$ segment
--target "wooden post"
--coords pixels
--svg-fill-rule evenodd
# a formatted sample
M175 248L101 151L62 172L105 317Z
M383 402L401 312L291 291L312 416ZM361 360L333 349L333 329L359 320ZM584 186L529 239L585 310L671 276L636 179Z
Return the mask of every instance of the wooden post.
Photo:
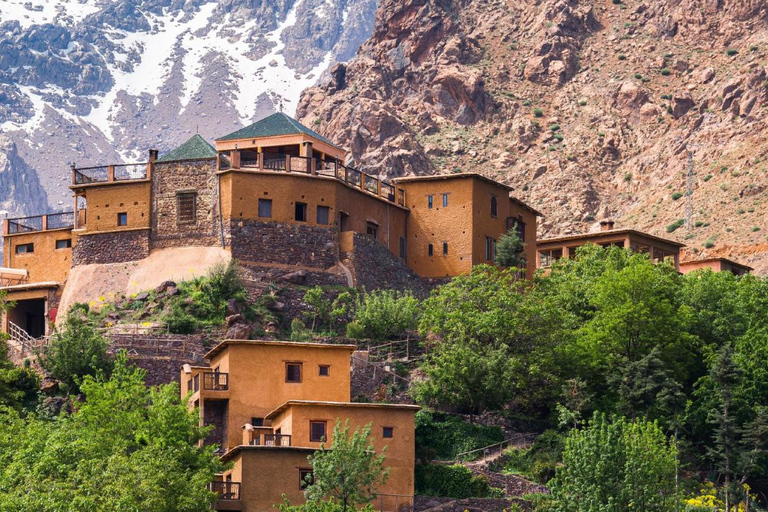
M230 161L232 169L239 169L240 167L241 160L240 159L240 151L238 150L233 150L230 152L231 162Z
M43 216L42 214L42 231L47 231L48 229L48 214L44 214Z
M378 179L377 177L377 194L380 198L382 196L381 185L381 179Z
M114 181L115 171L114 165L109 165L108 168L108 180L109 182L113 182Z
M290 154L285 156L286 160L286 172L291 172L291 158Z
M264 154L260 146L258 149L258 166L259 170L263 170L264 168Z

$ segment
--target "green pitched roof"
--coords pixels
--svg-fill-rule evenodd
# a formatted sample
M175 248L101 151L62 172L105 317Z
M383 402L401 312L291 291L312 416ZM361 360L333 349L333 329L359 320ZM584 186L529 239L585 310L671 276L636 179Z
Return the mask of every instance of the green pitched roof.
M293 119L282 112L278 112L260 120L252 124L218 139L218 141L266 137L283 135L300 134L304 134L308 135L333 146L340 149L339 146Z
M156 160L159 162L166 162L184 160L190 160L215 158L217 154L216 150L198 134L196 134L180 146Z

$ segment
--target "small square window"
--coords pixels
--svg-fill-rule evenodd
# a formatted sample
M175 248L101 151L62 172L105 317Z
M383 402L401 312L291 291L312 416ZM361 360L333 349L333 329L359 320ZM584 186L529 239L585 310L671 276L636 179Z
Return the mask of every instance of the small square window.
M301 373L302 367L302 363L286 363L286 382L291 383L298 383L302 382L302 377Z
M428 256L433 256L434 249L433 248L433 244L429 243L431 244L428 244Z
M322 206L318 205L317 208L317 224L324 225L328 225L330 222L330 207L326 206Z
M394 437L394 427L383 427L383 438L385 438L389 439Z
M63 249L70 248L72 247L72 243L71 239L65 239L61 240L56 240L55 244L55 248L58 249Z
M428 201L428 208L431 209L433 208L433 197L432 195L428 195L427 197Z
M177 195L177 223L181 225L186 224L194 224L196 221L196 198L197 194L194 192L179 192Z
M128 222L127 212L121 212L117 214L117 225L120 226L127 226Z
M314 475L312 469L299 469L300 482L299 489L304 490L310 485L314 484Z
M442 250L443 256L447 256L448 254L448 244L447 242L443 242L442 246Z
M372 238L377 239L378 229L378 225L372 222L367 222L366 229L367 234L372 237Z
M307 222L307 204L305 203L297 202L295 205L295 217L294 217L297 222Z
M258 216L261 218L272 218L272 199L258 199Z
M310 421L310 442L326 442L326 421Z
M320 365L319 368L319 376L326 377L330 376L330 366L328 365Z
M21 244L16 246L15 248L15 252L16 254L20 254L33 253L34 251L34 244L32 243L28 243L26 244Z
M448 206L448 195L447 193L443 193L442 196L442 204L444 208Z
M251 425L255 427L264 425L264 418L262 417L252 417L251 420Z

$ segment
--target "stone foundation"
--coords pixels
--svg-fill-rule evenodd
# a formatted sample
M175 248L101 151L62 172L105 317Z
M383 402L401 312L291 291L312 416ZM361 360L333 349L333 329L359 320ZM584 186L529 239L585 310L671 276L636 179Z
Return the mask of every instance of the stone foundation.
M409 290L419 297L427 297L431 288L427 281L423 280L412 271L403 260L396 256L383 244L364 234L355 232L351 234L353 238L352 251L342 254L342 262L352 274L356 287L368 290L382 289Z
M246 262L293 265L321 269L332 268L338 261L338 235L335 229L274 222L262 222L251 220L231 220L225 228L227 237L233 258Z
M79 236L72 255L72 266L91 264L104 264L140 260L149 256L149 229L144 230L118 231L107 233L84 234Z

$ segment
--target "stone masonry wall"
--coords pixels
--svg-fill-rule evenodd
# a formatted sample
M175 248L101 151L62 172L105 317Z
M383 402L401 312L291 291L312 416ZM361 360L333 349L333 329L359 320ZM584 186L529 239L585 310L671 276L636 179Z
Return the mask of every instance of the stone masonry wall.
M411 290L416 296L425 297L429 294L430 286L428 282L420 278L408 267L404 261L390 252L388 248L368 235L361 233L354 233L354 247L351 252L342 254L342 261L352 274L355 282L356 287L368 290L382 289Z
M119 231L107 233L80 235L73 250L72 261L73 267L78 265L115 263L138 260L145 258L149 255L149 230L133 230L131 231Z
M152 249L198 245L216 246L220 244L218 220L218 190L215 172L215 159L206 159L155 163L152 176L153 228L151 239ZM194 223L178 224L178 201L177 196L179 192L196 192L196 219Z
M262 222L251 220L231 220L225 227L225 234L229 242L233 258L247 262L294 265L323 269L328 269L338 262L338 235L336 229L274 222Z

